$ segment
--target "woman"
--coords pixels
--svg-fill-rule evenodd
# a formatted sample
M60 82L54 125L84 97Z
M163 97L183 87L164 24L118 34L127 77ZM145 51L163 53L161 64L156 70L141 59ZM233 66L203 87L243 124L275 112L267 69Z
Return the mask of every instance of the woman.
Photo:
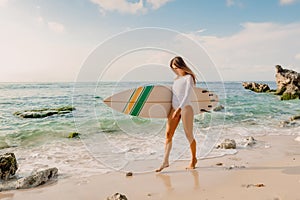
M190 164L186 169L194 169L197 162L196 153L196 142L193 135L193 124L194 116L193 111L189 97L192 89L196 83L196 79L195 75L190 68L189 68L181 57L177 56L170 61L170 66L177 76L173 83L172 90L173 94L172 99L172 107L168 117L166 128L166 132L165 153L163 162L160 168L155 171L160 172L165 168L169 166L169 156L172 146L172 139L175 131L179 123L180 119L182 119L185 134L189 142L192 158Z

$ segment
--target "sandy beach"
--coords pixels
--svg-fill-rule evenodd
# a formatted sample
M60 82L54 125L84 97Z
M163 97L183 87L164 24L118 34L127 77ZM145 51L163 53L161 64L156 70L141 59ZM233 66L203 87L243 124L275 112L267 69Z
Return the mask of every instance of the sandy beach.
M275 0L271 1L251 0L196 1L164 0L43 0L0 0L0 67L0 200L111 200L114 194L121 194L132 200L300 200L300 14L300 0ZM158 173L161 166L169 166ZM185 169L189 166L196 169Z
M70 199L74 200L85 199L105 199L117 192L126 195L128 199L211 199L215 200L220 199L241 199L292 200L299 200L300 176L300 143L294 139L298 136L264 136L255 138L263 145L253 148L241 149L237 154L218 158L199 160L196 170L185 170L186 161L180 161L173 163L161 173L154 172L137 174L133 172L133 176L127 178L124 172L113 172L86 178L64 178L58 177L58 180L51 184L45 185L34 189L2 192L0 195L0 199L32 200L49 199Z

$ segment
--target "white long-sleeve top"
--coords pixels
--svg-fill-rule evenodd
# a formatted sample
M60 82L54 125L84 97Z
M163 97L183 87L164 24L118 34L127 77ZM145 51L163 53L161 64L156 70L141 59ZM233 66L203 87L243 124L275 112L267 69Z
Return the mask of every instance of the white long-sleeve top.
M187 74L188 75L180 76L174 80L172 88L173 95L172 96L172 106L174 109L181 108L181 109L185 107L187 105L191 105L190 98L191 91L194 85L193 79L191 75Z

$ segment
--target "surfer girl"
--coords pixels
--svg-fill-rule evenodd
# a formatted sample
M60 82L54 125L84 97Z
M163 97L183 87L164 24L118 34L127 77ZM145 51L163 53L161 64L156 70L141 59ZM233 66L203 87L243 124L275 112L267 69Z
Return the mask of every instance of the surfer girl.
M160 172L165 168L169 166L169 157L172 146L172 139L176 129L181 119L183 124L185 134L188 141L190 145L191 155L191 161L187 169L194 169L197 162L196 153L196 142L194 138L193 131L193 126L194 116L193 111L189 97L192 90L196 83L196 79L195 75L190 68L189 68L181 57L178 56L173 58L170 62L170 66L173 71L177 76L173 83L172 90L172 107L170 112L168 116L166 127L166 137L165 146L164 159L162 164L159 169L156 170L156 172Z

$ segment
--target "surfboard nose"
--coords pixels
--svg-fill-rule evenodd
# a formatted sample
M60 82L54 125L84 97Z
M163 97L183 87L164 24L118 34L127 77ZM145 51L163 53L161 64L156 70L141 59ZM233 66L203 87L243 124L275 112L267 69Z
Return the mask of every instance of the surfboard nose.
M108 106L111 107L112 102L112 98L110 97L107 98L102 101Z

